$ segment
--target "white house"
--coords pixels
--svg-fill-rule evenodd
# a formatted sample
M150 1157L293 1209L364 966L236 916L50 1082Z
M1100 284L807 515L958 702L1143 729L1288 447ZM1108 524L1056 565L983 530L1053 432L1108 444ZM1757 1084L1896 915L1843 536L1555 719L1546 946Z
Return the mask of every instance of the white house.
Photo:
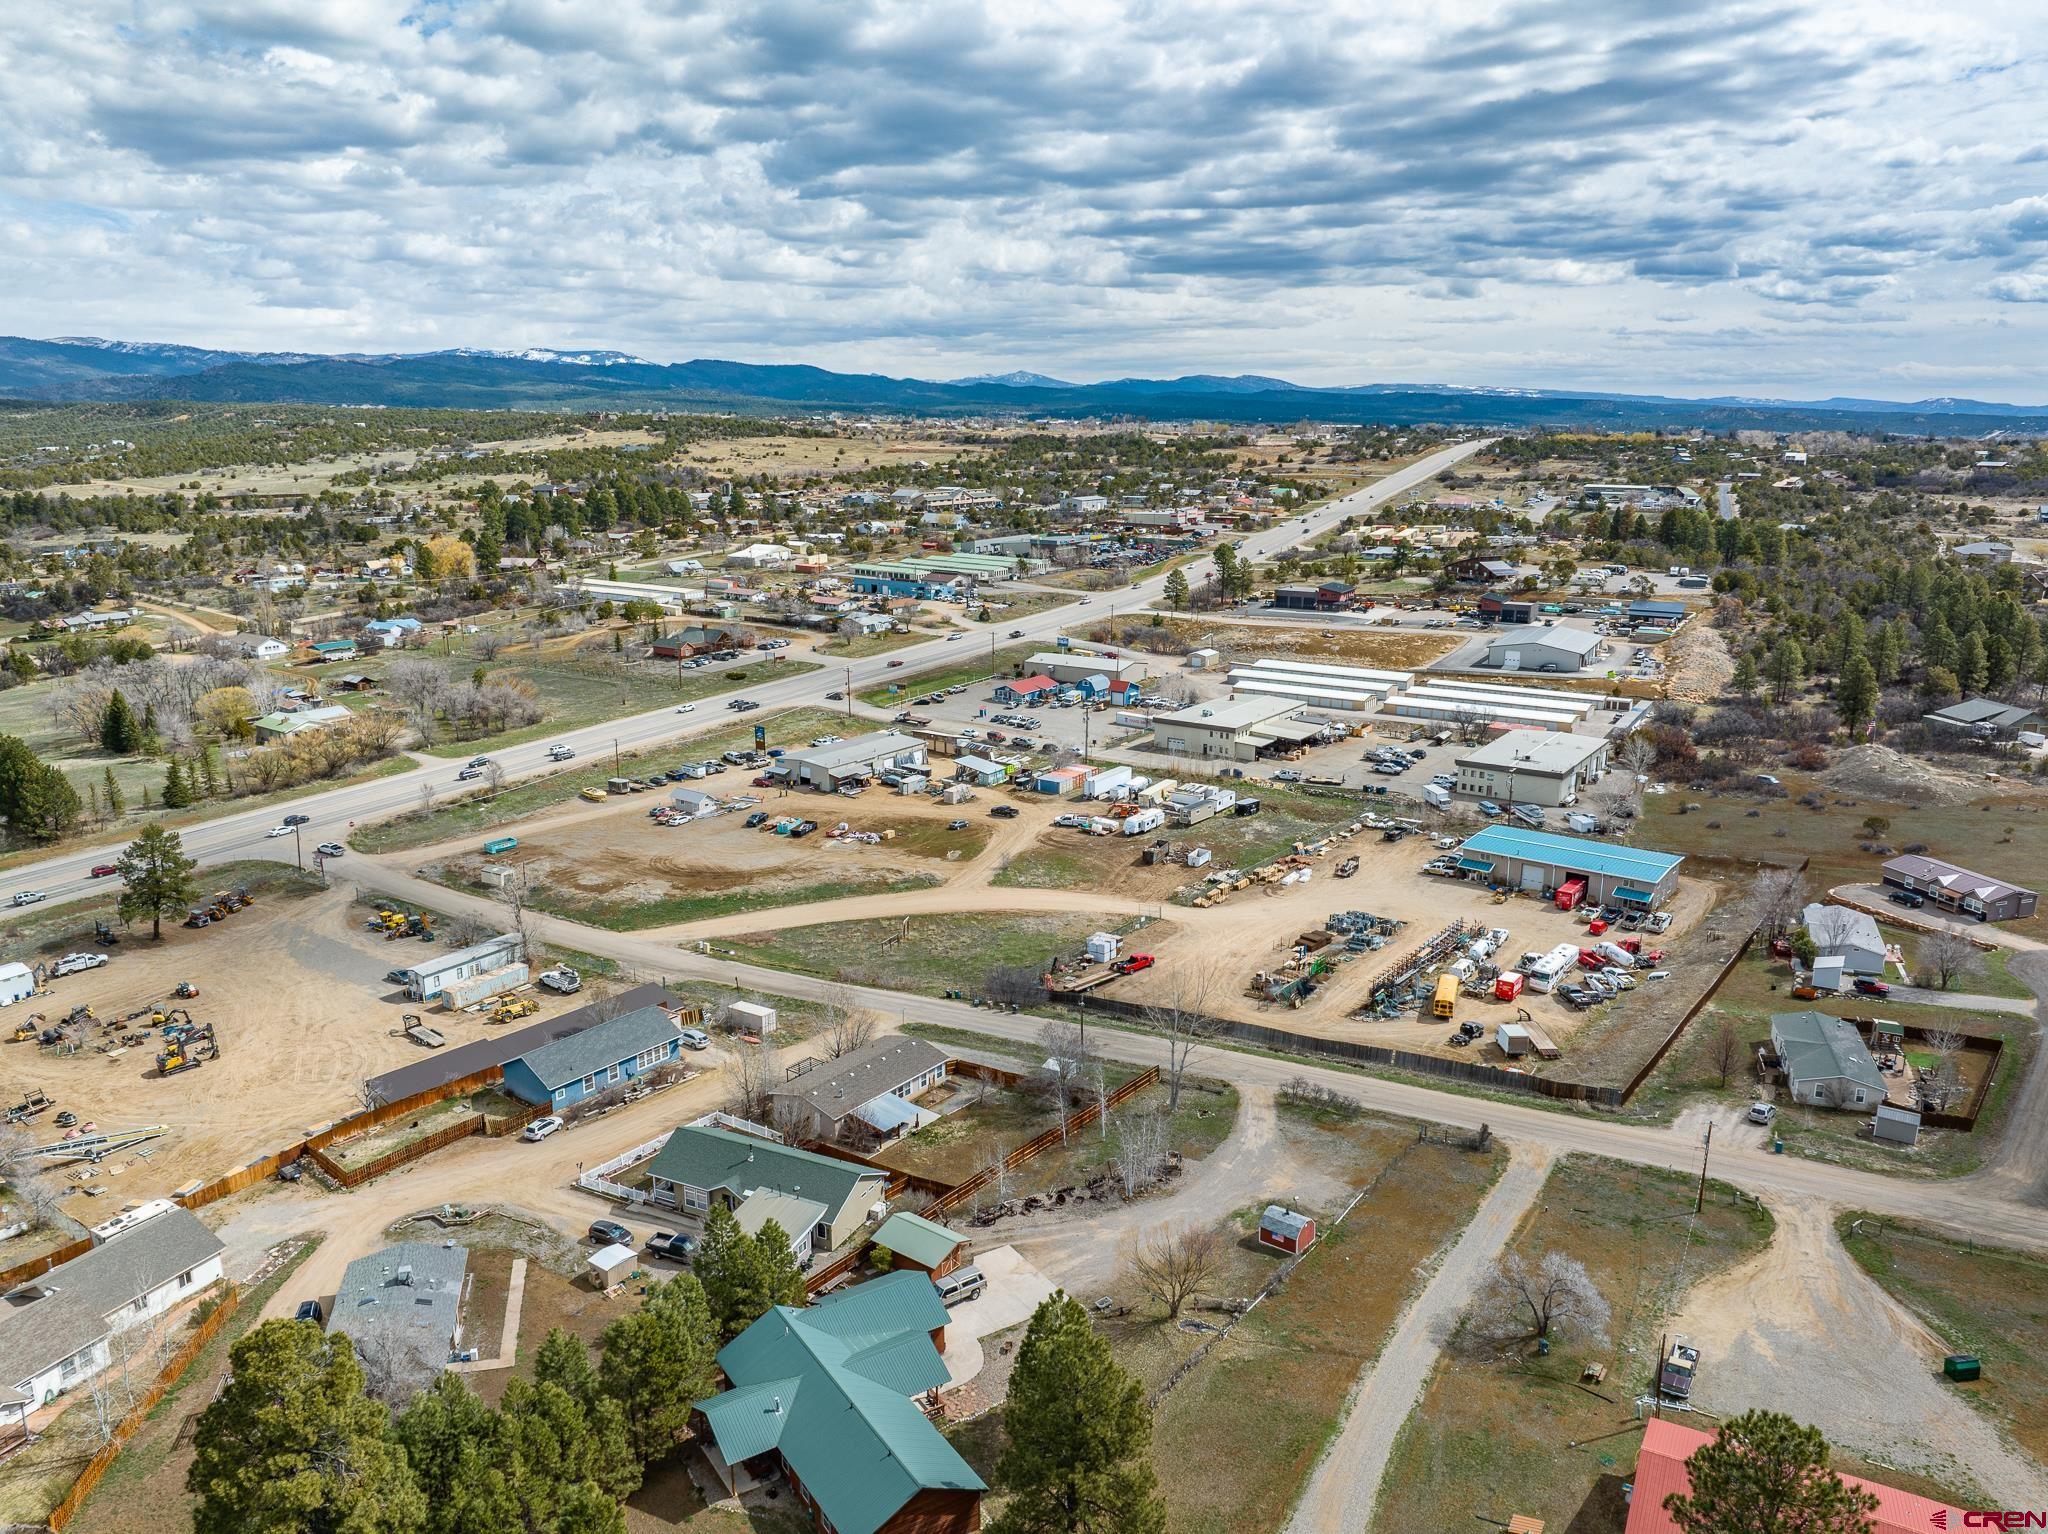
M180 1304L195 1299L221 1279L223 1243L190 1212L173 1204L108 1237L90 1250L17 1287L0 1300L0 1395L10 1389L37 1404L46 1403L98 1375L126 1351L121 1336L145 1327ZM146 1353L146 1344L137 1341L135 1352Z
M272 637L250 633L234 635L229 642L244 655L252 659L263 661L282 659L290 653L291 647L282 641Z

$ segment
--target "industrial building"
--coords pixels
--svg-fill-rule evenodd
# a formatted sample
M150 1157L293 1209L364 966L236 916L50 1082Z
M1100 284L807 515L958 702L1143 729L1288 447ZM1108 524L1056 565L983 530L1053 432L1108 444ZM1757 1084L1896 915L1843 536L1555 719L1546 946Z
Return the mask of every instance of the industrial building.
M1529 890L1552 891L1574 879L1584 881L1584 898L1590 902L1648 909L1664 905L1675 893L1682 856L1545 832L1496 825L1485 828L1468 839L1459 850L1458 867L1467 874L1483 876L1491 882Z
M1600 779L1609 768L1610 744L1606 738L1551 730L1513 729L1456 758L1458 794L1508 803L1555 807L1572 805L1583 787Z
M1489 643L1483 665L1509 671L1568 673L1578 672L1594 664L1604 652L1605 645L1600 635L1590 630L1554 626L1501 635Z
M1516 728L1571 731L1583 717L1583 709L1570 709L1539 700L1519 702L1496 696L1457 691L1433 683L1389 696L1382 706L1381 712L1394 717L1454 724L1498 724Z
M1903 854L1884 863L1881 882L1890 887L1922 894L1939 907L1983 920L1998 921L2023 919L2036 914L2037 892L1930 857Z
M1200 703L1153 720L1154 745L1174 755L1248 762L1284 741L1313 738L1323 726L1290 719L1300 708L1298 701L1288 698L1249 696L1232 700Z
M880 561L858 561L850 567L849 582L856 592L921 599L960 600L973 585L1007 579L1020 574L1020 564L1027 571L1044 568L1044 562L1003 556L966 553L950 553Z
M924 769L927 761L925 746L915 739L892 731L879 731L821 747L789 752L780 759L774 772L792 784L831 792L846 782L875 777L881 772L896 768Z
M1291 698L1302 704L1333 710L1367 711L1377 708L1386 697L1411 685L1413 674L1408 672L1322 664L1262 659L1232 669L1228 678L1237 697Z

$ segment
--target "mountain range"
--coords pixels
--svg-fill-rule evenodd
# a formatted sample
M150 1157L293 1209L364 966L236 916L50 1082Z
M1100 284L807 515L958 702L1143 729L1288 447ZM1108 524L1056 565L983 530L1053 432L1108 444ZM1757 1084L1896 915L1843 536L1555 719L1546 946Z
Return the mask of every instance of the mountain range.
M0 398L43 401L175 399L192 401L465 408L570 408L725 410L765 413L836 410L914 414L1009 414L1056 419L1111 416L1234 422L1440 423L1484 427L1581 426L1621 429L1676 428L1857 431L1949 436L2048 433L2048 407L1943 397L1906 403L1848 396L1806 401L1728 396L1700 399L1604 392L1398 383L1313 388L1270 376L1196 374L1164 379L1129 377L1084 384L1021 370L937 381L705 359L667 365L603 349L450 350L408 354L246 352L86 337L0 338Z

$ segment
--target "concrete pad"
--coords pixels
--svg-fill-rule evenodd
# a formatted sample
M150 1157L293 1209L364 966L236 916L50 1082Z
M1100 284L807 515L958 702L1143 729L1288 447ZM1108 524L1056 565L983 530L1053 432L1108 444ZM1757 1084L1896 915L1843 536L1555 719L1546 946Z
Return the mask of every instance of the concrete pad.
M949 1386L957 1386L978 1375L985 1361L980 1339L1028 1320L1037 1307L1058 1287L1009 1244L973 1256L970 1261L985 1275L986 1287L975 1297L948 1309L947 1344L943 1357L949 1373Z

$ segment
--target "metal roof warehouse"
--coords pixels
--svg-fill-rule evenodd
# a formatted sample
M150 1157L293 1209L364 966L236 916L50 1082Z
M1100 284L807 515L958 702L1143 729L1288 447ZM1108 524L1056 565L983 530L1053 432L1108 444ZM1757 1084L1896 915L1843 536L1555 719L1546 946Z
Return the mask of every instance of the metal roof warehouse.
M1552 889L1574 876L1586 878L1589 897L1600 902L1660 906L1674 895L1681 856L1575 837L1493 825L1468 838L1460 850L1460 864L1488 874L1493 882L1529 890Z

